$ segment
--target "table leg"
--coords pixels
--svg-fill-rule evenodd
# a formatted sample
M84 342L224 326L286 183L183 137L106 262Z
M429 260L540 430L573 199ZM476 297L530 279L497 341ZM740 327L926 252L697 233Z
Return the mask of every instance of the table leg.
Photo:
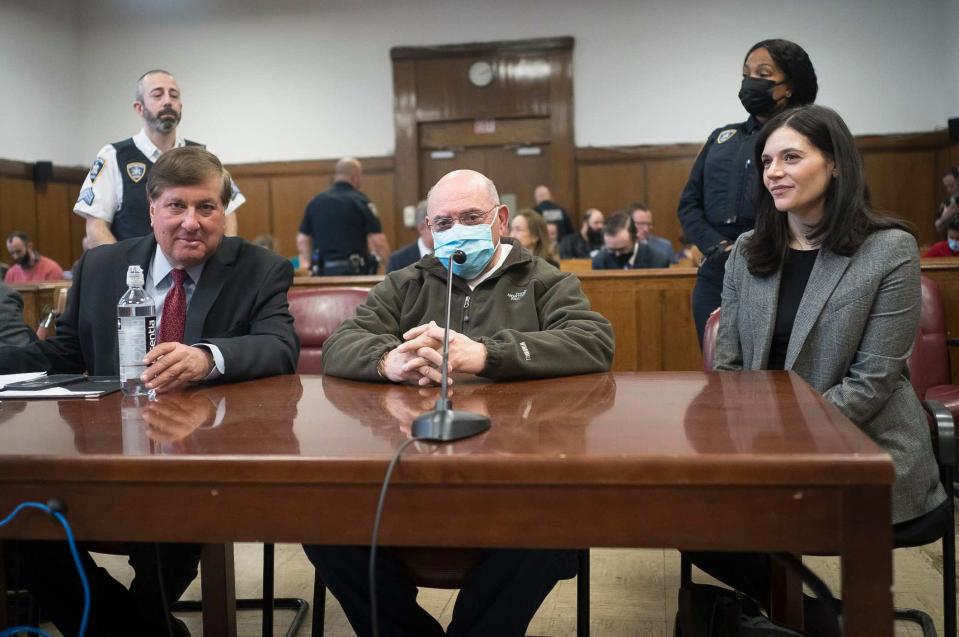
M770 617L775 621L801 631L804 625L803 620L803 594L802 579L799 574L794 572L775 560L770 561Z
M843 496L842 517L842 549L841 560L843 619L843 631L845 635L879 637L893 637L892 574L892 536L890 487L858 487L846 489Z
M201 582L203 626L203 634L212 637L235 637L237 633L236 622L236 609L233 544L207 544L203 546L201 557Z

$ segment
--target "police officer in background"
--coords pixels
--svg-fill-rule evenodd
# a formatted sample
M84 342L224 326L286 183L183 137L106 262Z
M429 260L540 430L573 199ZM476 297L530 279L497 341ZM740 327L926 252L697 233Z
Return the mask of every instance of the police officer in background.
M318 276L370 274L382 271L389 258L390 252L389 243L383 232L374 206L366 196L358 190L362 174L362 164L354 158L343 158L338 161L335 168L334 183L330 189L316 196L306 207L297 238L301 267L311 263L311 273Z
M751 116L744 122L722 126L711 133L697 159L680 199L678 214L686 238L694 243L706 257L699 270L692 300L693 310L699 341L702 347L705 324L711 312L720 306L726 260L736 238L754 227L754 203L757 187L757 171L751 164L756 136L765 121L783 109L814 102L818 91L817 77L807 53L797 44L780 38L759 41L747 53L743 66L739 99Z
M562 240L563 237L573 233L573 227L568 212L552 200L552 195L548 187L544 185L539 185L534 190L534 200L536 204L533 209L544 217L547 223L553 223L557 225L558 235L558 240Z
M144 121L143 129L133 137L101 148L83 184L74 212L86 219L86 247L91 248L129 238L152 234L146 191L147 172L162 153L176 147L203 144L177 137L176 130L181 118L182 106L179 87L174 77L165 70L156 69L145 72L136 82L134 110ZM246 201L234 183L231 199L226 211L226 236L234 236L238 233L234 211Z

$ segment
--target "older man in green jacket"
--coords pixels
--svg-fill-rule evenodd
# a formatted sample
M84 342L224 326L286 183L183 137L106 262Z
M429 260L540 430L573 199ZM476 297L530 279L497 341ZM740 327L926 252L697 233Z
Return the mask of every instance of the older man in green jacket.
M576 276L562 272L503 236L508 219L508 207L500 203L494 183L478 172L462 170L445 175L429 192L427 218L435 239L435 255L392 273L371 291L367 302L329 338L324 348L325 373L359 380L424 384L439 383L449 257L457 249L467 254L465 264L454 264L449 361L451 371L475 374L494 379L536 378L609 371L614 347L611 324L591 308ZM488 550L463 583L446 634L452 636L483 635L522 636L540 604L558 580L575 575L575 552L551 550ZM368 581L369 551L365 548L305 546L306 553L333 594L337 597L358 636L371 634ZM381 635L428 637L444 635L441 625L416 603L416 587L390 551L378 556L377 571Z

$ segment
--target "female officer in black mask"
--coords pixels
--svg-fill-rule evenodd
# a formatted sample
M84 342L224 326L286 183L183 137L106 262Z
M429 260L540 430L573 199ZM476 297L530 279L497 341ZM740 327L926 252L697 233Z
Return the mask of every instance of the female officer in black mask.
M678 213L685 237L695 243L705 257L698 273L692 301L699 341L702 345L704 327L710 313L720 306L725 263L735 238L754 226L754 201L758 187L755 170L751 165L756 134L766 120L785 108L814 102L818 91L817 77L809 57L799 45L781 38L760 41L748 51L743 66L739 98L750 117L744 122L720 127L712 132L694 165L681 197Z

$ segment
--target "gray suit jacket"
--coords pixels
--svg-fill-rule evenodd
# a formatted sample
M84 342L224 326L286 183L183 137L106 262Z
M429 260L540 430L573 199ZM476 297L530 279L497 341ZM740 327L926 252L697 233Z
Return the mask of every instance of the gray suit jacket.
M33 330L24 322L23 309L23 302L19 293L3 283L0 283L0 345L26 345L36 340L36 336Z
M914 237L900 230L885 230L873 233L850 258L822 249L816 260L799 307L787 351L785 369L796 372L892 456L896 473L892 502L893 522L902 522L929 512L946 498L939 479L925 416L908 378L905 362L910 354L918 326L921 299L919 255ZM752 231L739 237L727 263L722 296L722 313L714 360L715 370L765 369L768 360L779 297L780 272L764 279L749 274L742 244Z

